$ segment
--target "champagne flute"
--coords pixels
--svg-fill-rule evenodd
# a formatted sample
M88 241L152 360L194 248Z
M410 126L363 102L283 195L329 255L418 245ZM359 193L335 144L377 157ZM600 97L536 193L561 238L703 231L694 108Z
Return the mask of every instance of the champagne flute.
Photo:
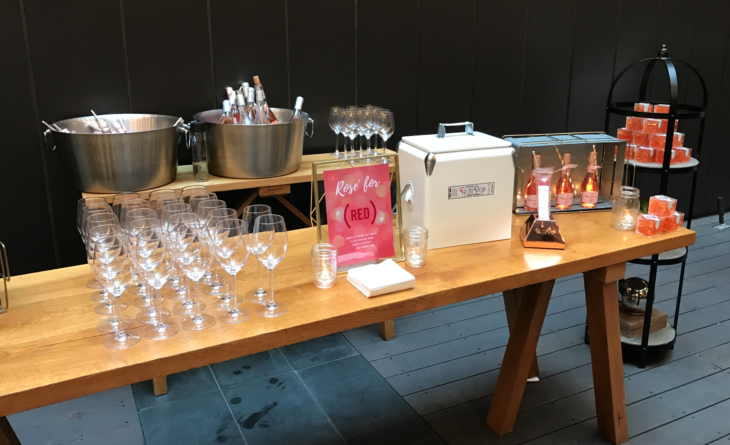
M269 318L279 316L286 312L288 307L284 302L275 302L274 281L274 269L283 259L286 253L288 246L288 240L285 222L283 217L279 215L270 214L257 217L255 221L251 245L254 254L269 271L269 294L267 299L263 305L257 307L256 311L259 315Z
M343 110L339 107L330 107L328 118L328 123L330 127L336 135L336 151L330 156L336 157L340 157L341 155L339 151L339 136L341 128L340 123L340 114Z
M97 277L107 291L115 297L115 316L117 320L114 333L106 337L103 342L107 348L116 349L127 348L137 343L141 337L137 332L125 332L125 323L121 321L121 313L118 302L120 297L132 282L132 276L129 270L128 244L122 235L111 235L97 240L94 245L93 262L93 268Z
M242 219L244 221L249 232L249 237L252 237L254 227L256 219L260 216L272 214L270 206L258 204L248 206L243 210ZM254 303L263 304L266 300L268 294L262 284L262 263L256 260L257 268L257 288L246 293L245 298L246 300Z
M170 316L170 312L163 309L162 304L164 300L161 294L161 289L173 273L173 267L168 258L161 234L153 229L139 233L137 250L142 274L150 286L155 289L156 294L153 298L153 305L146 311L140 312L137 317L138 322L150 324L142 332L145 337L156 340L166 339L179 331L177 324L164 321Z
M232 276L233 280L232 302L228 308L222 308L219 312L219 320L224 323L235 324L245 321L250 318L251 312L247 309L238 307L240 303L237 297L237 274L245 265L248 260L250 253L248 246L249 238L245 222L236 219L226 219L218 222L215 227L215 233L212 237L215 247L214 251L216 260L223 269Z
M215 318L206 315L202 313L203 307L199 300L199 288L200 280L206 272L212 267L213 260L213 254L208 246L200 240L199 232L192 225L184 224L180 228L180 238L176 244L178 261L187 277L195 283L195 288L193 296L193 300L195 303L193 313L183 318L181 324L184 329L189 330L201 330L209 328L215 324Z

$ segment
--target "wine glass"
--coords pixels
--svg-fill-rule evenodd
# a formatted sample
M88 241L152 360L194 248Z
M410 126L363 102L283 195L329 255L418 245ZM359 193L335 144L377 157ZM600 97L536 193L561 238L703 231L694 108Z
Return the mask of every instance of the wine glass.
M131 236L131 222L137 219L156 218L156 212L150 208L146 201L140 202L136 202L128 201L122 205L120 224L129 239ZM144 279L139 275L139 271L135 256L131 255L130 257L133 268L133 286L128 290L130 294L141 296L134 299L133 304L137 307L149 307L150 303L150 299L149 290ZM136 248L134 241L130 239L130 248L132 251Z
M101 239L111 235L123 235L121 228L113 222L106 224L106 222L101 222L97 225L93 225L87 232L86 252L87 256L87 261L93 272L93 253L96 242ZM113 301L110 295L103 287L99 292L92 293L91 300L99 303L94 307L94 312L100 315L109 315L113 314ZM127 304L121 304L122 310L126 308Z
M171 221L171 217L176 214L185 213L191 213L191 205L180 202L172 202L162 206L160 213L161 228L164 240L168 245L168 251L173 260L173 265L178 265L175 261L176 250L173 248L176 241L174 227ZM187 287L184 281L184 275L178 270L173 276L169 283L169 287L173 289L176 295L173 298L184 301L187 300Z
M355 157L355 145L354 141L357 136L358 120L359 116L354 109L348 108L345 112L346 120L347 124L346 129L346 134L350 139L350 148L349 157Z
M129 347L137 343L141 337L137 332L125 332L125 323L121 321L121 312L118 302L120 297L132 282L132 276L129 270L128 244L122 235L111 235L97 240L94 245L93 261L92 266L95 274L106 290L115 297L115 315L111 318L116 318L115 332L104 339L104 344L107 348L116 349L121 349Z
M198 230L194 229L192 225L184 224L179 228L180 233L180 237L176 244L177 254L177 260L186 276L195 283L195 289L193 295L193 300L195 304L193 308L193 313L183 318L181 324L184 329L189 330L201 330L209 328L215 324L215 318L206 315L202 313L204 307L199 300L199 288L200 280L203 276L212 266L214 260L213 255L209 247L205 243L201 241Z
M365 108L356 108L355 112L357 116L357 125L356 130L359 137L359 149L358 156L363 157L364 155L362 147L362 139L366 134L367 127L366 123L366 119L367 115Z
M111 213L111 209L104 200L104 203L96 202L89 202L88 204L80 206L77 216L77 228L81 236L83 244L86 244L86 225L88 216L97 213ZM86 282L86 287L90 289L102 289L101 285L95 278ZM92 295L92 301L99 296L100 292L94 292Z
M259 260L269 271L269 294L267 299L264 304L257 307L256 312L260 315L269 318L281 315L287 311L288 307L285 303L275 301L275 294L273 285L274 281L274 269L283 259L286 253L288 246L288 240L284 218L279 215L271 214L260 216L256 219L254 226L251 244L252 251Z
M394 117L392 112L388 110L381 110L380 113L380 127L379 131L382 139L383 139L383 147L382 154L385 155L386 153L386 145L389 138L394 132L395 126L394 121Z
M153 298L153 305L148 309L139 313L137 317L138 322L149 324L142 332L145 337L156 340L166 339L179 331L177 324L170 322L166 324L165 320L170 316L170 312L163 309L162 304L164 300L161 293L162 288L172 275L173 267L168 258L161 234L153 229L140 232L137 237L137 253L142 275L147 281L148 285L155 289L156 294Z
M267 205L258 204L256 205L251 205L244 208L242 216L242 220L245 222L251 238L253 233L253 229L256 219L260 216L271 214L271 208ZM254 303L263 304L266 300L268 294L262 284L262 263L256 260L257 268L257 288L246 293L245 298L246 300Z
M328 122L330 127L334 132L336 136L336 151L330 156L336 157L340 157L341 155L339 151L339 136L341 128L340 114L343 110L339 107L330 107L328 118Z
M340 133L342 133L343 137L343 148L342 157L347 158L349 155L347 147L348 131L348 115L346 109L341 109L337 117L339 124Z
M173 189L158 189L150 192L148 200L151 208L157 210L157 205L158 201L169 199L174 200L178 199L177 192Z
M213 200L217 200L217 195L214 193L206 193L192 196L189 201L193 213L197 213L198 204L204 201Z
M369 108L365 108L363 116L364 117L363 122L365 127L364 134L367 140L367 149L366 156L372 156L373 152L371 146L371 136L373 135L374 129L373 127L376 114L375 110Z
M190 185L192 186L187 186L181 189L181 197L185 203L189 203L190 197L201 194L207 194L208 190L206 186L202 185Z
M226 219L218 222L215 227L215 233L212 237L214 245L215 258L218 263L233 279L232 301L227 308L221 308L218 319L223 323L234 324L240 323L250 318L251 313L248 309L237 307L241 304L237 297L237 274L245 265L248 260L250 253L248 246L249 237L245 222L237 219Z
M141 199L140 193L135 192L127 192L114 195L112 202L112 209L115 214L119 219L120 216L120 212L122 204L128 200Z
M235 209L223 208L219 208L210 211L206 219L207 223L204 230L209 231L205 241L213 246L216 241L214 237L216 232L216 226L218 222L227 219L238 219L237 213ZM228 278L225 281L225 291L219 291L211 303L213 307L218 308L229 307L233 300L231 294L230 296ZM206 286L201 286L202 291L204 294L213 295L206 292ZM218 276L216 271L215 281L219 281ZM213 289L208 289L209 291Z
M77 203L77 229L80 235L82 234L82 215L83 209L90 206L99 207L106 206L111 212L111 207L109 207L105 199L98 197L90 197L86 198L81 198Z
M174 261L179 269L185 276L189 278L183 267L182 249L186 247L184 242L189 231L193 231L197 235L199 232L199 221L194 213L175 213L169 217L169 226L168 235L172 248ZM186 286L184 294L178 293L178 299L182 300L173 307L173 313L180 315L192 315L196 313L199 306L201 311L205 308L205 304L201 302L196 304L197 286L195 292L189 291Z
M213 199L200 202L196 209L194 211L198 216L200 223L200 228L207 228L200 233L201 239L205 242L207 242L208 230L207 232L208 214L213 210L226 208L226 203L222 200ZM217 274L211 270L202 278L203 286L201 286L202 292L207 295L218 296L224 293L222 284L219 280Z

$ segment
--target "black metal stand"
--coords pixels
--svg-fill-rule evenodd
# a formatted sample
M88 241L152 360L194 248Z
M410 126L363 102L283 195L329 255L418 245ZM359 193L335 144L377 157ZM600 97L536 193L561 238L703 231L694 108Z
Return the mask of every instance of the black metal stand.
M692 215L705 122L707 103L707 89L703 78L693 66L681 60L670 58L666 45L662 45L657 57L641 60L632 64L621 72L613 81L608 96L605 130L608 134L611 115L633 116L647 118L664 119L668 121L663 163L652 166L627 160L627 168L633 168L634 180L637 173L661 174L660 194L666 194L670 175L693 172L693 177L690 197L689 210L685 217L687 228L691 228ZM671 256L656 254L649 258L635 259L631 263L650 265L649 285L643 330L640 342L622 337L622 346L628 350L635 350L639 352L639 368L645 368L648 351L672 349L676 340L676 330L678 322L684 275L688 249L684 249L684 254ZM656 104L661 102L646 101L647 87L654 68L659 63L666 65L670 86L669 114L634 111L634 102L612 102L614 88L623 75L631 69L643 63L647 63L641 83L638 102ZM668 323L665 328L650 333L651 318L655 295L657 270L660 265L681 264L677 300L673 325ZM697 157L687 166L670 166L675 121L679 120L701 119L698 144L693 155ZM679 88L675 61L684 65L698 77L703 89L703 103L701 107L678 103ZM585 342L589 341L587 327ZM628 174L623 177L628 179Z

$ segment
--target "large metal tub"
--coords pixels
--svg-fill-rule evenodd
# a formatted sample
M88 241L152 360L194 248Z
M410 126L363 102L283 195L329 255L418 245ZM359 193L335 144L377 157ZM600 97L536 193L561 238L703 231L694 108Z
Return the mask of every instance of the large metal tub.
M47 135L52 134L55 146L49 148L59 154L65 167L66 172L74 187L84 192L97 193L110 193L142 190L162 186L175 180L177 169L177 152L178 132L174 126L180 118L163 115L138 114L112 114L98 117L120 120L130 133L120 134L89 134L89 128L81 121L92 117L68 119L56 122L59 127L70 130L76 130L77 134L46 130L44 134L49 145Z
M313 137L314 123L307 113L302 112L303 119L295 122L272 125L226 125L217 123L223 113L222 109L202 112L195 115L193 119L207 123L208 167L211 174L224 177L249 179L279 176L289 174L298 170L300 166L307 123L311 123L312 129L308 136ZM294 110L271 108L280 121L287 122L291 117Z

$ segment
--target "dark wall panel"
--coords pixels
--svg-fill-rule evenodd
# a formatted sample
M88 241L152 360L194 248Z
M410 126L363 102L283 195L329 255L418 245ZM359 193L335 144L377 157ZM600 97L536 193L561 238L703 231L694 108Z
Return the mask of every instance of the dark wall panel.
M25 7L31 55L40 117L49 122L70 118L90 115L90 108L99 114L129 112L128 92L120 6L118 0L79 0L72 2L24 2ZM84 262L83 246L75 229L76 202L80 197L80 193L72 188L61 165L61 153L55 152L46 156L59 252L62 266L77 264Z
M387 0L358 1L357 20L357 100L359 106L371 104L392 110L396 119L395 133L388 144L389 148L395 148L395 144L404 136L416 134L418 70L418 0L401 0L396 2ZM319 128L328 133L329 128L324 124ZM334 135L330 133L332 140Z
M529 29L527 42L522 107L522 118L521 131L525 133L557 132L566 131L567 127L568 103L569 98L574 26L576 4L575 0L534 0L530 2Z
M287 52L286 1L282 0L256 1L248 0L212 0L210 4L211 11L212 47L214 58L215 82L215 108L221 108L221 104L225 97L225 87L229 86L239 88L243 82L247 82L253 87L253 76L258 75L265 88L267 100L274 108L292 108L294 97L303 93L289 90L287 71ZM304 107L305 111L310 109L310 97L304 96L305 100Z
M598 0L590 2L577 2L571 82L570 101L568 111L568 131L592 131L604 129L605 113L605 106L610 85L613 78L613 71L618 24L619 0Z
M468 121L471 117L474 37L474 27L476 0L454 0L447 2L439 0L420 0L418 99L417 132L421 134L435 134L439 123Z
M0 65L2 69L0 75L0 102L4 105L0 110L0 120L11 125L5 133L0 155L3 168L0 177L0 188L3 192L3 210L0 214L0 241L7 247L11 275L55 268L52 233L46 198L42 160L39 146L37 121L33 106L32 85L23 33L21 13L18 2L0 1Z
M478 4L474 60L473 120L477 130L497 136L520 133L523 76L525 65L525 49L528 30L527 26L529 9L529 0L502 0L482 1Z
M157 0L152 2L145 0L123 0L123 6L129 68L132 111L139 113L169 114L182 117L188 122L194 113L209 109L212 104L212 87L211 64L206 0Z
M327 119L329 107L338 105L343 106L356 105L356 51L355 0L314 0L306 2L298 1L288 2L290 80L292 95L304 96L306 108L316 123L315 137L311 139L305 138L305 150L316 148L325 151L334 150L333 134L328 130ZM322 23L315 27L314 23Z

